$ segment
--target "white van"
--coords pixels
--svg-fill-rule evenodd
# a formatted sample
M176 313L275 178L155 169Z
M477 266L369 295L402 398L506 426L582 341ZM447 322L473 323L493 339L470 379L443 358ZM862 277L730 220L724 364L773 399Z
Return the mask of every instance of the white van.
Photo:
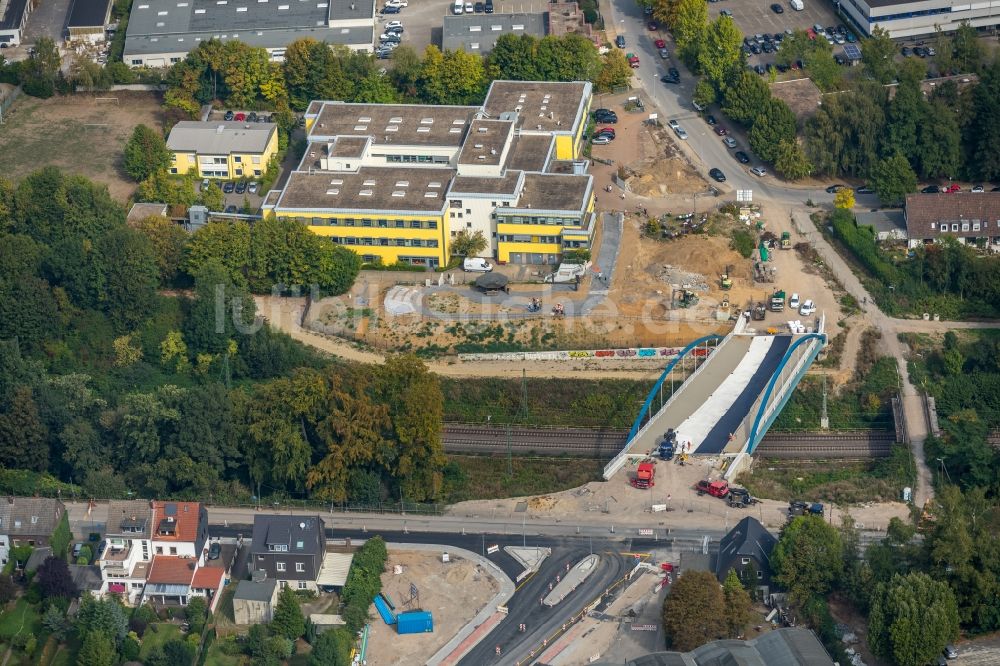
M458 15L463 14L463 10L464 4L462 0L455 0L453 7L453 14Z
M800 11L804 10L804 4L802 0L790 0L790 5L794 11Z
M466 257L463 262L463 270L467 272L481 272L485 273L493 270L493 267L486 259L477 257Z

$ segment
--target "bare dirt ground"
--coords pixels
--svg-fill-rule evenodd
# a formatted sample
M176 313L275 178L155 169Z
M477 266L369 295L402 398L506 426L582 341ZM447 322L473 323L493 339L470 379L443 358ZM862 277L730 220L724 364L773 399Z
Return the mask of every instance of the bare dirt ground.
M828 600L831 615L835 623L846 625L850 631L858 637L858 641L846 646L852 648L860 655L867 666L888 666L887 662L877 658L872 653L867 642L868 633L867 626L867 619L848 603L837 595L831 595Z
M116 92L94 95L57 96L43 101L23 94L5 114L4 124L0 126L0 152L4 157L3 174L9 178L18 179L45 166L56 166L67 172L82 175L108 186L112 197L125 201L137 187L122 170L122 150L136 125L145 124L157 130L163 128L159 97L153 94ZM96 97L116 97L119 102L96 102Z
M452 555L448 563L441 563L440 554L424 551L410 551L390 549L387 572L382 575L383 592L396 606L397 613L404 609L404 602L410 598L410 584L416 584L419 594L419 607L415 601L405 609L412 610L419 608L433 613L434 631L430 633L398 636L394 628L386 626L380 619L373 620L367 660L369 664L384 665L421 665L446 643L485 606L498 590L497 582L476 564ZM403 574L394 574L395 565L403 566Z
M499 500L475 500L452 505L449 514L466 517L510 515L513 521L526 514L515 513L517 502L527 500L527 519L584 523L588 514L604 514L604 521L610 517L621 525L660 529L669 528L692 529L700 528L729 529L748 512L769 528L780 528L786 521L787 502L764 500L750 509L730 509L726 502L709 496L699 497L692 488L698 480L705 478L717 479L721 476L718 458L696 457L683 467L675 462L656 461L655 487L649 490L639 490L629 485L630 475L634 474L635 465L628 465L608 482L592 482L576 489L530 498L514 498ZM846 511L867 530L885 530L891 517L908 518L909 510L905 504L895 502L831 509L828 518L835 526L840 524L842 512ZM650 513L653 504L666 504L669 511Z

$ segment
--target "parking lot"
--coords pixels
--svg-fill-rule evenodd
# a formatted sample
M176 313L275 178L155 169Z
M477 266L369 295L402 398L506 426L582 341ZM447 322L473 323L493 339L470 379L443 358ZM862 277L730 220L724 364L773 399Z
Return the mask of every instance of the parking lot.
M384 5L384 0L378 0L377 4L378 8L376 18L376 42L381 32L381 28L386 22L396 20L402 22L404 29L401 44L413 48L420 56L428 45L433 43L440 48L442 37L442 18L451 8L454 0L413 0L397 14L381 15L381 10ZM501 12L501 4L496 4L496 11Z
M801 11L793 11L787 0L772 0L782 6L784 13L776 15L770 8L771 1L765 0L724 0L708 4L709 19L714 20L724 10L730 11L734 20L744 35L751 35L767 33L773 34L783 32L787 29L796 30L804 30L818 24L825 26L835 26L845 22L835 15L832 8L827 2L819 0L803 0L805 8Z

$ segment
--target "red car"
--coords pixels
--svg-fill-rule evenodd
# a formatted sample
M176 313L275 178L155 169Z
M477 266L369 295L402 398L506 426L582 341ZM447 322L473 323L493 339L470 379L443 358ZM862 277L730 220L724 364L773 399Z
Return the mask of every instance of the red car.
M941 190L944 193L952 193L961 192L961 185L953 184Z
M598 130L595 134L595 136L602 135L606 135L610 137L608 138L615 139L615 130L610 127L605 127Z
M234 117L234 120L238 122L244 121L247 115L241 112L240 113L236 113Z
M807 35L810 40L815 40L817 36L815 32L812 28L808 28L806 31Z
M720 125L721 126L716 126L714 129L715 133L720 136L723 136L727 135L728 131L726 128Z
M657 49L661 49L666 48L666 44L665 40L661 39L656 39L654 43Z

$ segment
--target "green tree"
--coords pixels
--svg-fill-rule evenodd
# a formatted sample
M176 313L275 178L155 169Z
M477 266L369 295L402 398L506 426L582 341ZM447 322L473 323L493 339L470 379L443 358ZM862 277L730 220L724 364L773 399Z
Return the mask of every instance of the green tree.
M313 648L310 654L310 666L350 666L350 656L353 642L349 633L340 627L319 635L313 644Z
M68 514L64 511L50 539L50 546L54 555L61 558L65 556L67 552L68 546L72 539L72 534L69 524Z
M194 353L229 354L233 343L239 333L249 332L256 316L255 305L242 279L232 280L222 263L216 260L208 260L195 275L195 297L189 309L184 336L188 346Z
M156 215L143 218L132 223L132 227L144 234L149 240L153 249L160 278L161 287L173 283L179 271L184 254L184 250L188 235L180 225L163 216ZM219 189L214 184L210 188ZM219 210L218 206L211 210Z
M855 205L855 199L854 190L850 188L843 188L834 195L834 207L847 210L853 209Z
M735 121L750 127L771 96L769 89L761 77L745 68L737 68L731 72L723 89L723 111Z
M778 148L783 141L795 142L796 130L796 120L794 114L785 102L776 98L769 98L754 120L748 137L750 145L759 156L766 161L773 163L779 155Z
M56 83L60 75L61 60L59 54L58 48L53 40L48 37L41 37L35 40L33 51L20 67L20 81L25 93L34 97L45 98L51 97L55 92Z
M964 127L968 149L967 167L971 176L984 180L1000 180L1000 58L996 58L982 75L979 83L972 92L971 117Z
M0 414L0 464L8 468L42 471L47 469L49 461L49 448L47 442L47 430L41 419L30 387L23 386L16 389L6 412Z
M155 173L166 170L171 164L171 153L167 148L165 141L161 133L143 124L138 124L124 147L124 169L137 183L145 180Z
M716 102L718 98L718 94L714 85L706 79L702 78L696 84L692 100L699 105L705 108Z
M115 645L113 641L108 635L98 631L90 631L83 634L83 641L76 657L76 663L80 666L111 666L115 663L116 657Z
M698 65L700 51L704 42L709 23L706 3L701 0L676 0L672 11L674 18L671 27L679 55L688 66L694 68Z
M631 67L625 58L625 53L618 49L613 49L602 57L602 67L594 82L597 89L602 92L610 92L616 88L627 86L631 80L633 75Z
M743 35L731 17L720 15L716 20L709 23L704 33L702 45L698 52L698 65L703 74L716 86L721 86L724 82L724 75L742 62L742 45Z
M922 177L928 179L948 177L957 174L961 165L961 131L955 110L941 99L935 98L926 108L924 121L918 125L918 136L916 144L916 155Z
M489 245L482 230L472 233L462 230L451 240L450 248L452 256L471 257L479 256Z
M812 80L822 91L827 92L836 90L841 86L843 68L835 61L831 50L827 48L814 48L807 53L803 60L803 64ZM818 44L821 40L815 40Z
M99 256L101 281L98 290L103 308L116 330L123 333L133 330L153 311L160 275L157 265L157 256L150 238L140 232L124 226L103 236L96 245Z
M725 637L728 629L724 595L718 582L712 572L691 570L683 573L678 577L664 603L663 612L663 621L668 643L675 651L687 651L713 640Z
M305 633L305 620L300 607L297 595L290 587L285 587L280 592L271 624L272 631L279 635L292 640L299 638Z
M218 184L213 181L206 187L202 188L199 198L201 205L205 206L210 211L223 211L225 207L225 196Z
M431 45L426 48L420 77L417 86L422 99L427 103L455 105L472 103L482 98L487 83L486 74L482 58L474 54L468 54L461 50L442 53L436 46Z
M954 61L954 66L958 73L975 73L979 71L984 59L984 44L980 41L978 31L967 21L963 21L952 36L952 50Z
M788 590L794 599L803 602L810 597L827 593L838 580L843 569L843 557L840 533L820 518L813 516L801 516L794 519L784 527L771 556L771 563L774 573L774 580Z
M489 56L490 65L496 68L500 77L506 80L540 80L535 58L538 39L532 35L526 34L519 35L512 33L505 33L498 38Z
M188 604L185 609L185 616L190 626L190 633L199 636L204 628L207 618L207 613L208 609L204 597L194 596L189 599Z
M753 614L751 609L752 603L749 595L739 578L735 569L731 569L723 586L723 594L725 602L724 610L729 638L736 638L742 636L745 628L753 620Z
M188 275L194 277L209 260L219 260L230 274L230 280L238 280L246 276L246 269L250 262L251 232L249 225L241 221L236 223L218 222L211 222L198 230L190 238L185 249L185 256L182 267Z
M885 134L885 118L883 107L884 92L881 87L868 87L861 90L843 93L826 97L823 104L805 124L806 154L818 173L859 177L866 176L879 156L879 149Z
M901 666L922 666L939 655L946 644L958 636L959 620L954 594L945 582L933 580L928 574L915 572L902 576L897 574L887 583L880 583L874 591L869 619L869 643L875 653L890 659Z
M887 84L895 78L895 67L894 58L897 49L888 32L880 26L876 26L872 31L869 38L861 41L862 62L866 73L878 83Z
M897 154L874 163L869 182L882 202L889 203L902 202L906 194L915 192L918 184L916 175L904 156Z
M58 597L69 599L76 597L79 592L65 560L60 557L50 556L37 568L35 582L44 598L51 599Z
M789 180L795 180L803 178L811 174L813 168L802 147L797 140L786 140L781 141L778 146L774 162L775 169L785 178Z

